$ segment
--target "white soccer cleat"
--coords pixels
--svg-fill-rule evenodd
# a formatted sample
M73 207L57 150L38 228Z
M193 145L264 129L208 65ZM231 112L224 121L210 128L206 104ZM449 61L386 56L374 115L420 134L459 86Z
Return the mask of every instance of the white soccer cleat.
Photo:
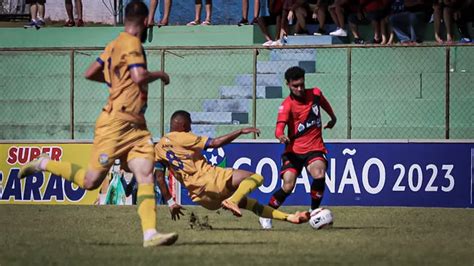
M161 234L163 233L156 233L148 240L144 241L143 246L146 247L160 246L167 245L171 245L175 243L178 238L178 234L173 232L174 233Z
M262 229L267 229L265 230L272 229L272 219L266 218L264 218L260 217L259 220L260 226L261 224Z
M338 28L338 29L332 32L330 32L331 37L332 36L347 37L347 33L344 29L340 28Z

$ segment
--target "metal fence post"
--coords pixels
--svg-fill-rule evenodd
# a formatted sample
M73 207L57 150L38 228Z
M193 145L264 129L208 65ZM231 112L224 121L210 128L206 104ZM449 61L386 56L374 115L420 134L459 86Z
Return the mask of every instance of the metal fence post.
M254 49L253 52L253 75L252 94L252 109L253 115L252 113L253 119L253 127L256 127L257 125L256 117L258 116L256 115L257 109L257 65L258 49ZM253 136L255 140L258 136L254 133Z
M74 130L75 132L74 125L74 83L75 61L74 54L75 56L75 50L71 48L70 53L70 132L71 130L70 135L71 139L74 139Z
M352 138L352 122L351 103L352 99L351 94L351 69L352 57L351 59L352 53L352 48L350 47L348 48L347 49L347 138L350 139Z
M160 132L162 137L164 134L164 115L165 105L164 107L165 101L164 99L165 95L165 85L163 81L161 81L161 91L160 110ZM165 71L165 54L166 50L164 49L162 50L161 51L161 71Z
M450 65L450 48L448 45L445 49L446 53L445 72L446 77L445 80L445 138L448 139L450 138L450 86L450 70L451 72Z

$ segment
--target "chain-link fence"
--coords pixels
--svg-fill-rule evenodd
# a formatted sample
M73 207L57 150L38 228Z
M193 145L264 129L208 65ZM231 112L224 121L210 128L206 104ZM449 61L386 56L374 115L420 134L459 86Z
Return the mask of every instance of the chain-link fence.
M339 121L334 129L324 131L326 139L474 139L474 46L368 47L339 46L335 47L305 47L266 50L259 47L221 47L147 48L148 69L153 70L164 69L171 77L171 84L163 88L160 82L150 83L148 109L146 115L149 128L155 137L159 137L169 129L168 123L170 115L179 108L191 112L194 132L215 137L241 127L256 126L262 130L261 138L272 139L279 105L289 93L283 74L289 67L297 65L306 70L306 88L319 87L334 108ZM83 74L88 66L100 54L100 49L6 49L0 50L0 84L1 98L0 139L92 139L95 120L109 95L106 85L85 80ZM323 116L323 122L328 120L328 116Z

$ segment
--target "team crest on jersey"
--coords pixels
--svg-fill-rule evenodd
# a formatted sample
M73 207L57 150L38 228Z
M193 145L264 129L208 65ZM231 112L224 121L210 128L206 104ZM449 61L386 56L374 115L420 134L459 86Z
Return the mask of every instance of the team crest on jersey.
M99 157L99 163L102 165L106 165L108 162L109 156L106 154L100 154Z
M313 104L312 107L313 113L317 116L319 116L319 106L317 104Z
M301 131L305 130L305 125L301 123L300 123L297 128L298 132L303 132Z

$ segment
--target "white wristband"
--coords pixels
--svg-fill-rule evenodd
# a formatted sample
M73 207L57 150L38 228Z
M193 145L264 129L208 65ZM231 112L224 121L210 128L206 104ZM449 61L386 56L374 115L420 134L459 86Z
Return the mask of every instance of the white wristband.
M170 207L176 204L175 200L171 197L167 202L168 206Z

